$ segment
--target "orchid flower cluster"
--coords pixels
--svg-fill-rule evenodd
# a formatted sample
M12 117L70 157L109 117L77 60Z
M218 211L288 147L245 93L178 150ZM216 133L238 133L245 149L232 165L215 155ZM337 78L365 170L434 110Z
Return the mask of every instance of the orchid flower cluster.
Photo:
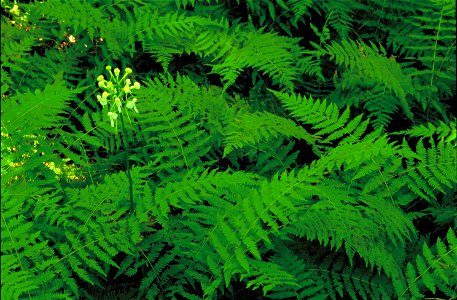
M108 106L109 110L107 114L110 119L111 126L117 128L117 119L119 115L123 113L122 109L124 105L127 109L131 109L137 113L139 112L136 106L137 98L132 98L132 90L140 89L140 84L137 82L132 83L128 76L128 75L132 73L132 69L126 67L124 75L120 78L120 69L116 68L112 71L112 66L107 66L106 69L109 73L110 77L107 81L103 75L97 76L98 86L104 90L102 94L96 96L98 101L103 107Z

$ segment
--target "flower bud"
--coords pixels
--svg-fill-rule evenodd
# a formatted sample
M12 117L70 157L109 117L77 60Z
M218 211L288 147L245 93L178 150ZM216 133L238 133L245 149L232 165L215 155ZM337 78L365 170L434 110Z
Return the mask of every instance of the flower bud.
M106 70L109 71L111 71L112 67L110 66L106 66Z
M125 93L129 93L130 91L129 85L125 85L123 89L123 90Z
M104 80L104 76L103 75L99 75L97 78L97 81L103 81Z
M119 68L115 68L114 71L115 76L119 76L120 72L120 69Z
M126 68L125 71L126 74L131 74L133 72L131 68Z
M140 84L137 82L135 82L133 86L135 89L140 89Z

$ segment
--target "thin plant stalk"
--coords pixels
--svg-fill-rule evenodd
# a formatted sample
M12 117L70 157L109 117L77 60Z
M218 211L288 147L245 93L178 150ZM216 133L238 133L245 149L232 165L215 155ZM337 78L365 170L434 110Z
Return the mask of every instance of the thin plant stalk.
M129 144L127 138L124 122L123 118L123 114L121 112L120 116L122 131L123 136L122 140L123 140L126 152L126 160L125 158L126 164L126 171L129 182L129 186L130 204L130 210L132 214L134 210L133 187L133 181L131 176L130 167L129 157L130 155Z

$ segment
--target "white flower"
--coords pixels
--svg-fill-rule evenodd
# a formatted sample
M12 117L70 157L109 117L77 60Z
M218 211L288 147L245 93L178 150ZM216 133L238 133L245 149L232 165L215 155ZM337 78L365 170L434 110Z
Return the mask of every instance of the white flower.
M140 113L139 112L136 106L137 100L138 102L137 98L133 98L132 100L127 102L126 107L129 109L133 109L136 113Z
M139 82L132 83L132 79L126 78L134 71L130 68L125 68L123 76L120 77L121 70L118 68L113 68L110 66L106 66L106 69L109 73L109 81L102 75L97 76L97 84L103 91L101 95L100 94L96 96L97 100L103 107L108 105L109 109L108 115L112 127L117 127L117 120L120 114L123 113L122 108L125 107L139 113L136 104L139 100L136 98L130 98L132 90L139 89L141 86ZM127 115L128 117L128 110Z
M118 108L119 113L121 113L121 109L122 105L120 98L116 97L115 99L115 103Z
M114 112L108 112L108 116L109 116L111 122L111 126L114 127L115 123L115 121L118 117L118 114Z
M102 106L108 105L107 104L107 99L108 98L104 97L104 95L100 96L101 95L97 95L98 103L99 101Z

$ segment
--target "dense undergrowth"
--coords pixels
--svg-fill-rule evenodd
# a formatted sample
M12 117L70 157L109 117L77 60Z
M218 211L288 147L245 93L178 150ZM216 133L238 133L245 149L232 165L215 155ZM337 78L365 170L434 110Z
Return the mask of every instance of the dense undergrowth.
M2 148L1 191L1 299L422 299L429 297L444 299L457 298L457 179L455 98L456 94L456 71L455 0L354 1L350 0L169 0L155 1L135 0L33 1L29 3L2 0L1 39Z

